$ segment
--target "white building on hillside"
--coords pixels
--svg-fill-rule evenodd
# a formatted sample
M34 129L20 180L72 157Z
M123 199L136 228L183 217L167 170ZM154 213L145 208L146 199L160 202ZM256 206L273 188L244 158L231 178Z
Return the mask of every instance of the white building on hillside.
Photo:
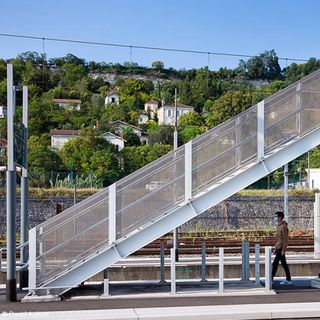
M154 119L156 114L157 114L158 108L158 102L154 100L150 100L145 103L144 108L145 111L150 113L151 120L152 119Z
M107 95L105 99L105 103L106 105L109 104L114 104L119 105L119 96L116 92L112 91L114 92L111 92Z
M147 112L143 110L144 111L140 111L138 119L138 125L144 124L148 124L147 123L149 120L149 116Z
M101 137L105 139L105 140L114 145L117 147L118 151L120 151L124 148L126 140L122 139L124 138L119 137L114 134L110 132L107 132L101 135Z
M175 116L174 118L175 107L174 104L170 104L172 105L164 105L159 108L157 113L158 119L158 124L161 125L174 125ZM181 115L194 111L194 107L181 104L177 104L177 121Z
M320 168L310 168L310 177L308 176L308 181L310 181L310 185L309 188L312 189L320 189ZM308 175L308 169L306 169Z
M123 132L125 127L130 127L133 131L139 138L141 143L143 144L147 144L148 142L148 136L142 129L138 127L125 122L123 121L117 120L110 123L111 128L118 136L123 137Z
M80 131L78 130L50 130L51 140L51 147L55 148L60 149L71 139L76 138L80 136Z
M73 99L53 99L53 102L59 105L59 107L70 110L77 110L79 111L81 107L81 100Z
M7 108L3 106L0 106L0 118L6 118L7 116Z

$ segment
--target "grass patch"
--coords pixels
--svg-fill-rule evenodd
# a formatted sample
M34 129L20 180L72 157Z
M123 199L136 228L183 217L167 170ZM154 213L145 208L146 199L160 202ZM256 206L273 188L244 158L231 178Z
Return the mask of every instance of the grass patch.
M67 188L53 188L47 189L33 188L29 188L29 195L32 197L59 197L64 196L66 197L73 196L73 189ZM273 197L283 197L285 192L281 189L245 189L235 194L235 196L244 197L262 197L266 198ZM289 197L314 197L314 193L320 192L318 189L310 190L297 190L289 189ZM90 196L103 189L87 188L85 189L77 189L76 192L77 196L81 196L86 197ZM5 196L6 192L2 187L0 190L0 196ZM20 195L20 188L17 189L17 194Z
M263 189L259 190L253 189L245 189L235 194L236 196L251 197L283 197L285 192L281 189ZM292 197L313 197L315 193L319 192L319 190L318 189L310 190L303 190L289 189L288 194Z
M73 189L65 188L44 189L36 188L30 188L29 191L29 196L32 197L46 198L47 197L69 197L73 196L74 191ZM101 189L88 188L86 189L77 189L76 191L76 195L80 197L82 196L85 197L91 196L101 190ZM0 192L0 196L5 196L5 190L2 189ZM20 188L17 188L17 195L20 195Z

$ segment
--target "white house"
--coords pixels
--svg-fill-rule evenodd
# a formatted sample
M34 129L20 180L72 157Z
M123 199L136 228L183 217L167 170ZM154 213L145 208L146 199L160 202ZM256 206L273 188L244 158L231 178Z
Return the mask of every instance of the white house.
M157 114L158 108L158 102L154 100L150 100L145 103L144 108L145 111L150 113L151 120L152 119L154 119L156 114Z
M164 105L159 108L157 112L158 120L158 124L161 125L174 125L175 116L174 115L175 111L175 107L174 104L170 104L172 105ZM194 111L194 109L192 106L188 106L183 104L177 104L177 121L181 115Z
M66 109L73 110L77 110L79 111L81 107L81 100L73 99L53 99L53 102L59 105L59 107Z
M126 140L122 139L124 138L119 137L114 134L110 132L107 132L103 134L100 136L110 143L116 146L117 146L118 151L120 151L124 148Z
M7 116L7 108L3 106L0 106L0 118L6 118Z
M138 121L139 126L141 124L146 124L149 120L149 116L147 112L143 110L143 112L142 110L139 114Z
M131 127L133 131L137 136L141 137L142 135L142 129L138 127L125 122L123 121L117 120L110 123L112 128L116 133L119 136L123 135L123 131L125 127Z
M66 143L71 139L76 138L80 136L80 131L78 130L50 130L51 140L51 147L58 148L56 149L61 149L64 145Z
M119 137L123 136L123 131L125 127L129 127L132 128L133 132L140 138L140 142L143 144L147 144L148 142L148 137L146 133L144 133L142 129L138 127L122 121L118 120L110 123L112 129L115 131L116 135L121 136Z
M310 181L310 185L309 188L312 189L320 189L320 168L310 168L310 179L308 176L308 181ZM308 170L307 168L306 170L309 176Z
M114 104L119 105L119 96L116 92L112 91L114 92L111 92L107 95L105 99L105 103L106 105L109 104Z

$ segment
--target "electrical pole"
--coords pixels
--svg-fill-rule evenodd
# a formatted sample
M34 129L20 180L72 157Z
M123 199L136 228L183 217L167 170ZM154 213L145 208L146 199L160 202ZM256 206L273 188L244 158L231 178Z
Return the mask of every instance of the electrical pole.
M22 245L28 241L29 222L28 219L28 202L29 196L28 192L29 188L28 173L28 87L23 85L23 128L24 132L23 139L24 146L23 147L23 164L22 168L21 189L21 215L20 244ZM28 271L23 269L20 273L20 289L28 286ZM22 246L20 250L20 259L22 266L28 262L28 251L26 246Z
M175 88L175 99L174 118L174 149L175 151L178 147L178 137L177 118L177 88ZM178 233L178 228L175 228L173 231L173 248L175 249L175 253L176 261L179 261L178 244L179 244ZM177 193L177 189L175 186L175 198L177 198L178 197ZM174 171L177 172L177 170Z
M14 160L14 124L15 104L13 82L13 65L8 63L7 68L7 190L6 203L7 215L6 219L7 225L7 269L6 292L6 297L7 301L12 302L17 301L16 282L16 166Z
M175 100L174 117L174 149L175 151L178 147L178 136L177 119L177 88L175 88Z

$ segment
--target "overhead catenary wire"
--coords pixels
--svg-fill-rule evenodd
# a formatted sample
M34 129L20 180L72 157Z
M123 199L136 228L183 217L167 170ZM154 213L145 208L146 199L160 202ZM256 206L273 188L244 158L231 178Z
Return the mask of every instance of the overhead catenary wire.
M38 40L44 41L63 42L81 44L92 45L105 46L125 48L129 48L130 50L135 49L152 50L157 51L178 52L182 53L199 54L225 56L244 58L252 58L256 56L254 55L235 53L220 52L208 51L196 50L173 48L161 47L149 46L135 45L114 43L90 41L71 39L58 38L46 37L12 34L4 33L0 33L0 36L7 37L16 38L20 38ZM279 60L290 61L303 62L307 62L309 59L292 58L284 57L278 57Z

